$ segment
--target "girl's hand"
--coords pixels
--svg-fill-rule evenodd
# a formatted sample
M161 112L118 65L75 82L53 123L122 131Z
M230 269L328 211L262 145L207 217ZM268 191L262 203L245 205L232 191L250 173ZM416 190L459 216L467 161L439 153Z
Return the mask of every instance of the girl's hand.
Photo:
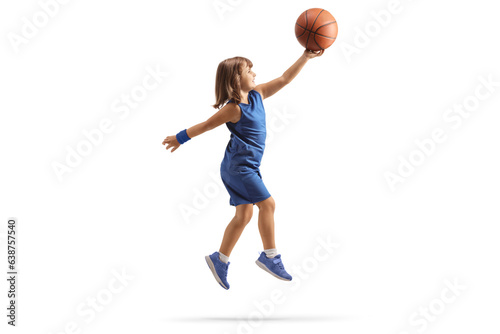
M167 150L172 147L171 153L173 153L181 144L177 141L176 136L167 136L164 140L162 144L164 145L167 144L166 149Z
M307 59L310 59L321 56L324 53L325 49L323 49L320 51L314 51L308 50L306 49L303 54Z

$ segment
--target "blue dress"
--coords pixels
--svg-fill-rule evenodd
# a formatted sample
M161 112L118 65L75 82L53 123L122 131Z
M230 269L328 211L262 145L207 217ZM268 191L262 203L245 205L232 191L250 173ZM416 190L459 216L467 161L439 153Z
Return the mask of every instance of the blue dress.
M266 132L266 126L265 111L260 93L252 89L248 94L248 104L240 103L241 117L237 123L227 122L226 124L231 134L220 169L223 183L227 190L230 196L230 205L235 206L242 204L254 204L270 197L271 196L264 184L259 169L265 146ZM234 103L231 99L228 103Z

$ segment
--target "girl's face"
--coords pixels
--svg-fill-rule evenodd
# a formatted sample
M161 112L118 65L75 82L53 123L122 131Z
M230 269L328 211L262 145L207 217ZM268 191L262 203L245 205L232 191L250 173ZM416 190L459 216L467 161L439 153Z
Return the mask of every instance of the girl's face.
M256 75L251 69L248 65L245 65L243 72L241 76L241 82L240 82L242 90L249 91L255 88L256 87L255 78Z

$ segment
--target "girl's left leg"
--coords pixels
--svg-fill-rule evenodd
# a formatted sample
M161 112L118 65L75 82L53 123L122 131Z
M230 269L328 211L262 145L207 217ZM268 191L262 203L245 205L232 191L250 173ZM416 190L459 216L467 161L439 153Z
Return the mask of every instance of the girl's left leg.
M265 200L257 203L254 203L259 207L258 226L259 230L263 244L264 250L270 249L274 249L275 247L274 222L275 202L272 196Z
M264 252L262 252L256 262L257 265L264 270L275 277L282 280L288 281L292 280L292 276L287 273L281 260L281 255L277 253L275 246L274 227L274 219L275 203L273 198L271 197L263 201L256 203L259 209L259 216L258 225L264 248Z
M228 225L225 230L222 242L220 247L219 252L229 257L235 245L242 233L245 227L250 221L252 217L253 213L253 204L241 204L236 207L236 212L234 217Z

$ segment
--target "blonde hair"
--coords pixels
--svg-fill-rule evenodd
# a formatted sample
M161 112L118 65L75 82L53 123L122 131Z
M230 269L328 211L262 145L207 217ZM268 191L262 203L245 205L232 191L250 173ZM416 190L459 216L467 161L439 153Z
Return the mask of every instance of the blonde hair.
M245 64L252 69L253 64L249 59L242 57L233 57L220 62L217 69L215 87L216 102L213 106L214 108L219 109L224 106L229 99L232 99L238 105L241 101L240 91L241 89L240 81L243 69Z

